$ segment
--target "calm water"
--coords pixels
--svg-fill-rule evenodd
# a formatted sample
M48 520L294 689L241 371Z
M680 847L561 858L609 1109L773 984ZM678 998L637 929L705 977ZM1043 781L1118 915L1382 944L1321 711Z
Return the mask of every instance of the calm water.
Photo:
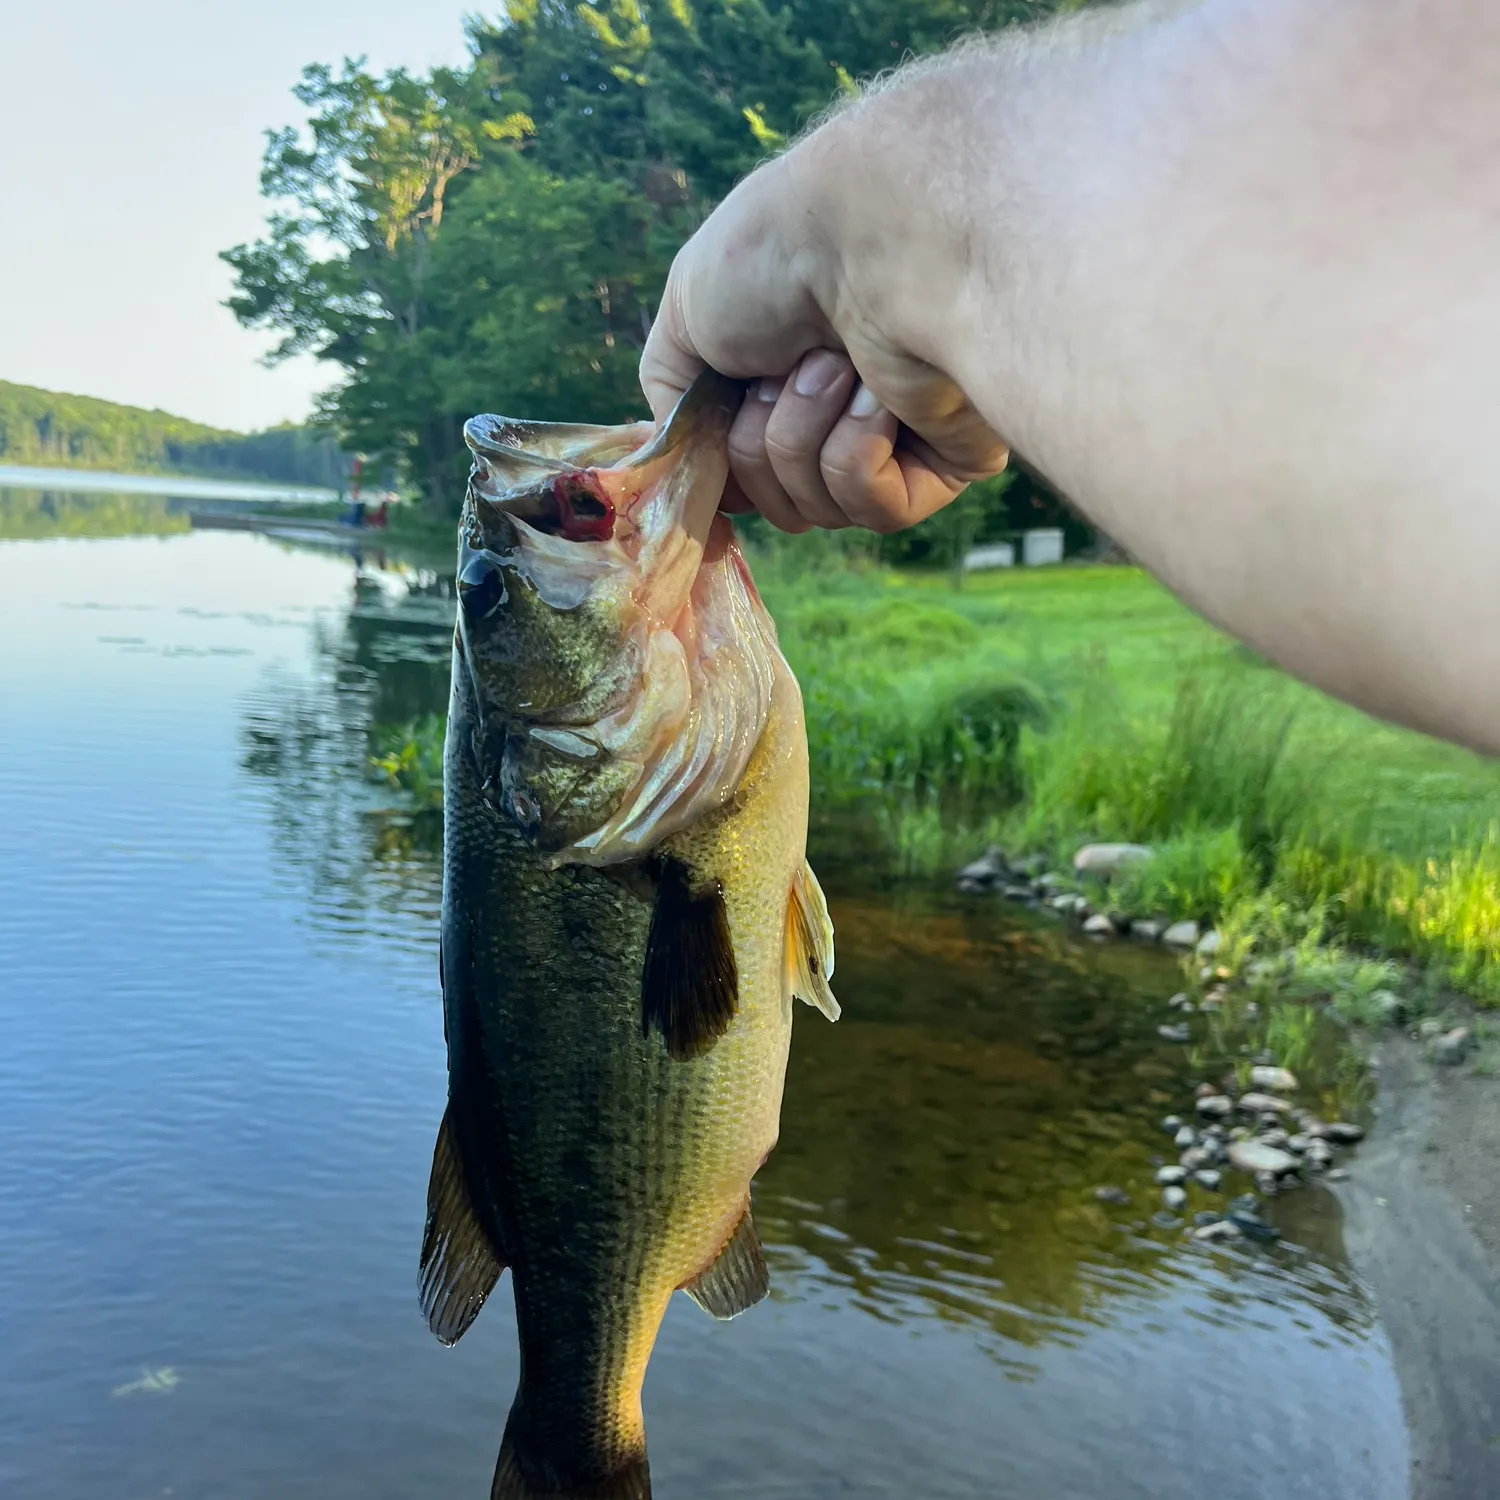
M17 1500L484 1497L517 1370L508 1300L502 1292L457 1350L436 1345L415 1308L415 1270L428 1162L445 1086L436 963L437 869L387 791L364 777L370 727L442 705L452 608L437 574L239 533L186 532L164 506L134 500L47 507L15 491L0 509L0 712L0 1494ZM1292 1246L1270 1254L1208 1255L1150 1223L1152 1158L1169 1148L1156 1123L1192 1083L1182 1053L1155 1038L1174 971L1148 953L1092 949L983 901L876 887L821 854L839 933L840 1025L799 1012L780 1149L758 1179L756 1213L773 1259L775 1298L728 1326L676 1298L651 1367L645 1399L658 1500L714 1496L1053 1497L1057 1500L1405 1496L1408 1450L1387 1345L1363 1292L1342 1264L1333 1199L1313 1190L1279 1204ZM1102 1209L1091 1189L1106 1181L1132 1189L1137 1209Z

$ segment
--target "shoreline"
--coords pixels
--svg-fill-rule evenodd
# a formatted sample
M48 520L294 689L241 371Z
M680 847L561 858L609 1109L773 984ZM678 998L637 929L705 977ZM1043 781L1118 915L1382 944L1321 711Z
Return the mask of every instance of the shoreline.
M1334 1186L1343 1214L1345 1247L1357 1272L1370 1286L1394 1355L1412 1449L1411 1500L1476 1500L1500 1493L1500 1172L1500 1090L1470 1069L1432 1068L1411 1036L1395 1034L1381 1037L1370 1058L1379 1089L1374 1128L1348 1162L1348 1177Z

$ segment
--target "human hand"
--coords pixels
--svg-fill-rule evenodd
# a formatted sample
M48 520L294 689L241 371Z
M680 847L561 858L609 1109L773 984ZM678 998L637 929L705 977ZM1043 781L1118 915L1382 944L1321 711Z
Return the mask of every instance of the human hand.
M862 173L852 202L848 134L837 120L737 186L678 254L641 361L641 385L659 421L705 365L754 382L729 437L731 476L724 509L758 511L784 532L858 525L883 534L914 525L954 499L967 484L1002 470L1008 450L942 366L942 335L926 304L953 304L958 274L931 245L906 230L913 204L900 209L878 178ZM913 324L926 325L922 336L905 332Z

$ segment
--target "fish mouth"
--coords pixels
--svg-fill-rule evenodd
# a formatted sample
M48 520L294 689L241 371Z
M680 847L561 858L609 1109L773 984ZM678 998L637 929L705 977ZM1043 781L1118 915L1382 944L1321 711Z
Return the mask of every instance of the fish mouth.
M723 445L749 384L705 369L686 390L663 423L654 432L646 422L605 429L514 420L485 413L465 422L464 439L473 456L468 493L480 522L518 522L534 533L582 543L626 539L642 526L634 514L654 475L691 443ZM705 538L721 495L712 496L713 506L702 514L703 485L683 486L683 500L699 499L692 513L676 517L701 543Z

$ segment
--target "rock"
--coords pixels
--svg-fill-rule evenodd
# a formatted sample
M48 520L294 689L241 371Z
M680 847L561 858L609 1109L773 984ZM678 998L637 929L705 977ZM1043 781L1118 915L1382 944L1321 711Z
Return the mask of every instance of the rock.
M1259 1200L1254 1193L1245 1193L1237 1196L1228 1203L1228 1210L1231 1214L1236 1212L1254 1214L1258 1213L1260 1206Z
M1044 892L1054 891L1068 883L1066 877L1056 872L1046 872L1039 876L1035 882L1035 887Z
M1186 992L1180 992L1170 997L1166 1004L1172 1009L1190 1009L1192 1004Z
M1326 1175L1326 1180L1332 1182L1337 1182L1347 1180L1350 1174L1346 1168L1337 1168L1329 1171Z
M1445 1028L1441 1022L1435 1019L1430 1018L1422 1020L1418 1028L1418 1035L1421 1040L1428 1041L1434 1040L1443 1034Z
M1220 950L1222 940L1219 933L1215 930L1208 930L1198 941L1194 951L1201 957L1212 957L1217 955Z
M1139 863L1153 858L1153 851L1146 846L1126 843L1102 843L1083 846L1075 853L1073 864L1076 872L1108 878L1127 865Z
M1174 1143L1179 1150L1185 1150L1195 1145L1197 1140L1196 1134L1191 1127L1184 1125L1177 1133L1174 1139Z
M1188 948L1195 946L1199 939L1200 930L1196 921L1187 920L1174 923L1165 928L1161 935L1161 941L1170 946Z
M1156 1180L1159 1186L1179 1186L1185 1182L1188 1174L1182 1167L1164 1166L1156 1172Z
M1008 884L1003 887L1002 894L1006 900L1028 902L1034 899L1034 893L1031 885L1015 884Z
M1315 1170L1323 1170L1333 1161L1333 1149L1326 1140L1318 1138L1308 1138L1304 1154L1307 1164Z
M1164 1040L1175 1043L1185 1043L1191 1040L1191 1030L1185 1023L1160 1025L1157 1030L1158 1035Z
M1116 933L1114 924L1108 916L1102 913L1097 913L1087 918L1083 925L1083 930L1086 934L1094 936L1112 936Z
M1227 1095L1211 1094L1196 1100L1196 1107L1199 1115L1205 1118L1224 1119L1233 1113L1234 1103Z
M1380 1024L1390 1026L1399 1026L1405 1018L1405 1003L1401 996L1390 990L1383 989L1373 992L1369 998L1370 1005Z
M1081 917L1087 917L1091 912L1086 898L1082 894L1065 892L1051 898L1048 904L1054 909L1065 914L1070 914Z
M1298 1087L1298 1081L1294 1074L1282 1067L1261 1065L1251 1068L1251 1082L1256 1089L1282 1093L1295 1091Z
M1187 1193L1181 1186L1166 1186L1162 1193L1162 1200L1165 1208L1174 1213L1180 1210L1187 1202Z
M957 887L961 892L971 894L984 892L990 889L989 882L960 875L957 882Z
M1136 919L1130 923L1130 932L1132 937L1144 941L1154 942L1159 940L1164 929L1164 923L1154 919Z
M1011 869L1017 874L1028 879L1035 879L1046 868L1048 861L1044 854L1032 854L1011 862ZM1005 859L1002 851L1001 858Z
M1152 1215L1151 1221L1155 1226L1165 1229L1173 1229L1181 1226L1182 1220L1173 1213L1162 1208Z
M1193 1216L1194 1225L1199 1227L1218 1222L1222 1219L1222 1214L1209 1210L1199 1210Z
M1258 1138L1260 1144L1280 1149L1289 1147L1290 1137L1286 1131L1277 1127L1262 1132Z
M1312 1144L1312 1138L1302 1133L1298 1133L1287 1137L1283 1143L1286 1149L1300 1155L1305 1155Z
M976 882L982 889L1001 880L1008 874L1008 866L1003 852L997 847L992 846L985 854L960 870L957 877L961 886L966 882Z
M1362 1126L1347 1122L1333 1122L1323 1126L1322 1135L1328 1140L1345 1145L1352 1145L1363 1139L1365 1132Z
M1220 1191L1222 1183L1222 1173L1216 1168L1201 1168L1194 1173L1194 1180L1206 1190L1215 1192Z
M1174 1134L1183 1127L1183 1121L1181 1117L1176 1115L1170 1115L1163 1120L1161 1127L1164 1131L1170 1134Z
M1231 1141L1248 1139L1250 1133L1247 1127L1241 1126L1234 1126L1229 1133L1229 1138Z
M1295 1170L1298 1164L1297 1159L1289 1153L1258 1141L1243 1140L1231 1143L1228 1150L1228 1159L1231 1166L1248 1175L1270 1174L1273 1178Z
M1193 1239L1208 1243L1226 1243L1235 1241L1243 1237L1243 1231L1238 1223L1232 1218L1225 1218L1197 1227L1193 1233Z
M1431 1045L1431 1055L1434 1062L1440 1066L1450 1067L1460 1065L1465 1059L1470 1048L1471 1034L1466 1027L1457 1027L1434 1040Z
M1258 1092L1252 1092L1242 1095L1239 1101L1239 1109L1246 1114L1259 1114L1266 1113L1278 1115L1289 1113L1291 1108L1287 1101L1272 1095Z
M1115 1206L1128 1206L1131 1201L1129 1194L1119 1187L1114 1185L1103 1185L1094 1190L1095 1199L1102 1203Z
M1262 1196L1269 1197L1276 1196L1280 1190L1282 1179L1272 1172L1263 1171L1255 1174L1255 1181L1257 1189Z
M1183 1152L1180 1158L1180 1168L1185 1174L1194 1172L1200 1168L1208 1166L1213 1159L1212 1153L1204 1147L1195 1146Z
M1270 1243L1278 1238L1278 1232L1253 1210L1237 1209L1232 1205L1226 1221L1234 1224L1246 1237Z

